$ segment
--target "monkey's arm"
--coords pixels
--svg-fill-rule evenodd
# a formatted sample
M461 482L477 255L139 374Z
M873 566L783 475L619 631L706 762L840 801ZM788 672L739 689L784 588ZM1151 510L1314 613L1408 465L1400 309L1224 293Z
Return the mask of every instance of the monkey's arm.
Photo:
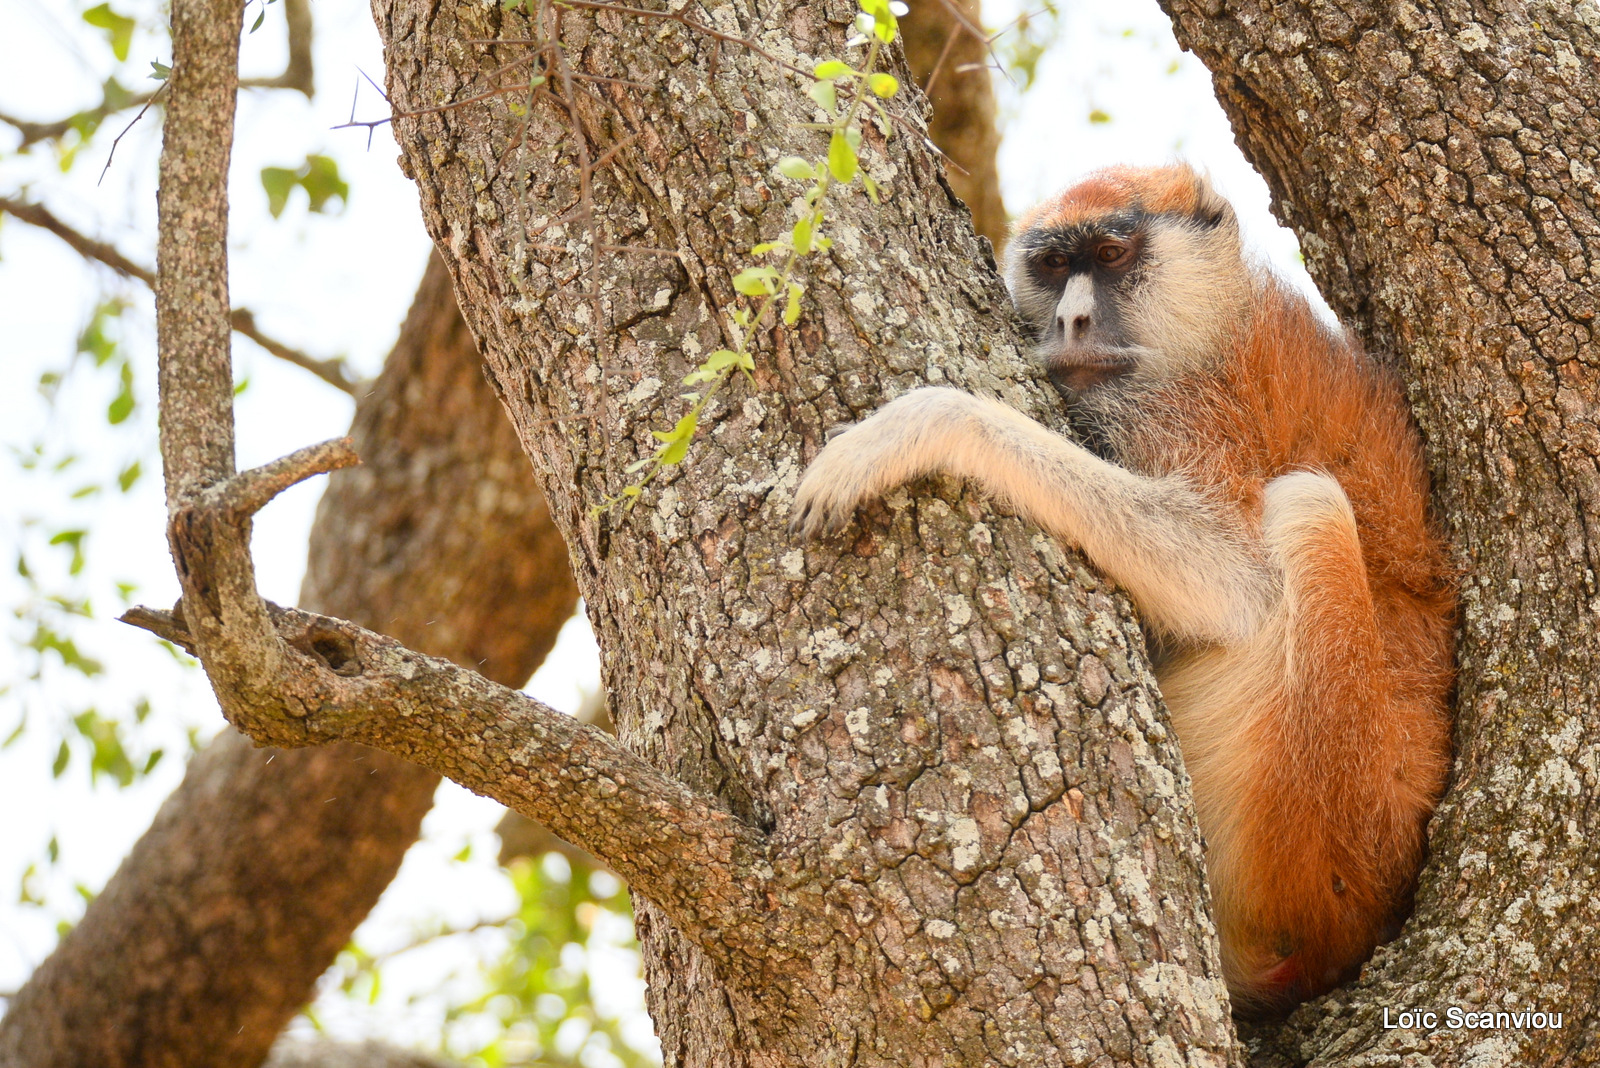
M945 388L924 388L903 396L833 440L806 471L794 500L790 528L809 538L839 531L849 522L857 506L907 481L939 471L970 479L1061 540L1081 548L1091 561L1130 594L1146 621L1164 633L1182 640L1230 644L1253 634L1276 600L1276 585L1257 547L1234 519L1180 478L1147 478L1107 462L1003 404Z

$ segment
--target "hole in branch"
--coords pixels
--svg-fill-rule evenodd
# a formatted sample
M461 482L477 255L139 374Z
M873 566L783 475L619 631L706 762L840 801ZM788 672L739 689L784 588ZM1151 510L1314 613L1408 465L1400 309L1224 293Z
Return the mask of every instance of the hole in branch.
M363 666L357 656L354 642L339 631L329 628L318 627L309 631L297 645L304 651L315 657L332 672L340 676L351 677L361 674Z

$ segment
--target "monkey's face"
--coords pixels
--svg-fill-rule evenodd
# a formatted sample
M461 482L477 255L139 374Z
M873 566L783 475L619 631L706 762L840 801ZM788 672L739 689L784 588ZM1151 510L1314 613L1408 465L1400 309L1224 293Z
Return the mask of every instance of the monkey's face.
M1030 329L1040 357L1058 387L1074 396L1122 381L1167 379L1204 366L1215 357L1249 303L1249 274L1240 257L1237 223L1230 207L1191 168L1177 167L1100 171L1022 218L1008 252L1007 279L1016 307Z

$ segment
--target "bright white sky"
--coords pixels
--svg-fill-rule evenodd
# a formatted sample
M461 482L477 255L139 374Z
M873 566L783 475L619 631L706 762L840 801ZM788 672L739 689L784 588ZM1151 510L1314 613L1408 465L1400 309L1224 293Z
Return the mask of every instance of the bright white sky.
M265 332L316 354L344 353L366 374L379 369L421 274L427 249L414 191L394 165L398 151L387 131L331 130L350 116L352 93L358 118L378 117L382 103L357 71L382 82L380 47L364 3L316 4L317 100L283 92L242 93L233 180L232 286L235 304L253 308ZM82 262L53 237L6 219L0 235L0 434L9 449L39 438L86 454L66 481L20 478L13 463L0 463L0 596L8 607L22 597L11 555L24 544L35 567L66 557L41 547L39 529L92 528L85 584L103 615L115 603L114 582L134 581L141 601L168 605L176 593L165 548L159 480L148 475L134 493L67 500L71 490L148 452L154 433L153 317L146 293ZM169 759L134 789L91 788L81 762L54 780L49 771L65 717L88 704L121 714L141 692L152 699L151 742L181 753L189 727L208 737L221 723L201 674L179 669L142 634L114 622L84 627L86 650L109 665L104 682L91 686L58 670L47 673L46 688L0 690L0 739L27 709L30 729L0 760L0 992L15 989L51 948L57 919L82 913L75 884L98 890L181 775L180 760ZM1061 35L1025 96L1000 79L1004 127L1000 169L1007 203L1015 212L1097 165L1185 158L1205 167L1238 208L1248 236L1282 271L1301 277L1294 237L1270 219L1265 185L1237 152L1202 65L1179 50L1154 0L1062 0ZM498 807L446 782L421 843L358 939L373 950L402 945L421 924L464 925L511 910L514 896L493 862ZM103 182L95 184L110 140L101 137L73 171L9 155L10 135L0 132L0 192L24 189L78 227L111 240L136 260L153 263L156 124L145 121L125 137ZM96 85L116 67L100 35L80 22L89 0L12 0L0 5L0 111L38 120L58 117L97 100ZM235 375L250 382L238 405L240 465L250 466L346 430L352 406L343 394L239 341ZM134 355L142 416L113 432L103 417L114 386L80 368L62 409L49 418L33 386L42 370L62 364L96 303L109 288L135 302L125 321L125 349ZM471 953L457 945L410 954L386 976L386 990L368 1014L324 1005L324 1022L334 1033L428 1044L440 1031L429 1005L406 1007L406 995L458 967L469 984ZM285 494L258 518L255 541L262 593L287 604L296 600L307 532L321 485L312 483ZM335 156L352 188L351 202L336 216L310 215L301 196L274 222L256 175L264 165L296 166L310 152ZM569 712L597 679L597 655L584 623L573 623L529 690ZM275 74L283 64L281 15L271 7L264 28L245 42L246 73ZM48 909L16 905L23 870L42 859L52 834L60 841L61 861L43 882ZM150 59L168 60L164 43L140 33L119 75L125 84L144 89ZM599 962L597 990L638 1003L626 955ZM1022 0L989 0L986 21L1001 26L1020 13ZM156 0L124 0L116 9L153 21ZM0 688L16 674L10 642L0 642ZM464 840L473 842L475 860L452 863ZM486 932L477 950L491 956L498 936ZM1111 121L1090 122L1096 108Z

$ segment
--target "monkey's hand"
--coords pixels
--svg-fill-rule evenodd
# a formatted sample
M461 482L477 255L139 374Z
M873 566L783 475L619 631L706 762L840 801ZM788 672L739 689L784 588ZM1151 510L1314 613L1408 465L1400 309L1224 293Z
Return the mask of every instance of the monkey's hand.
M930 387L916 390L891 402L867 419L833 438L807 469L793 501L789 529L806 540L837 533L849 523L857 507L900 484L937 470L949 470L947 450L952 438L972 423L971 410L975 399L954 389Z

